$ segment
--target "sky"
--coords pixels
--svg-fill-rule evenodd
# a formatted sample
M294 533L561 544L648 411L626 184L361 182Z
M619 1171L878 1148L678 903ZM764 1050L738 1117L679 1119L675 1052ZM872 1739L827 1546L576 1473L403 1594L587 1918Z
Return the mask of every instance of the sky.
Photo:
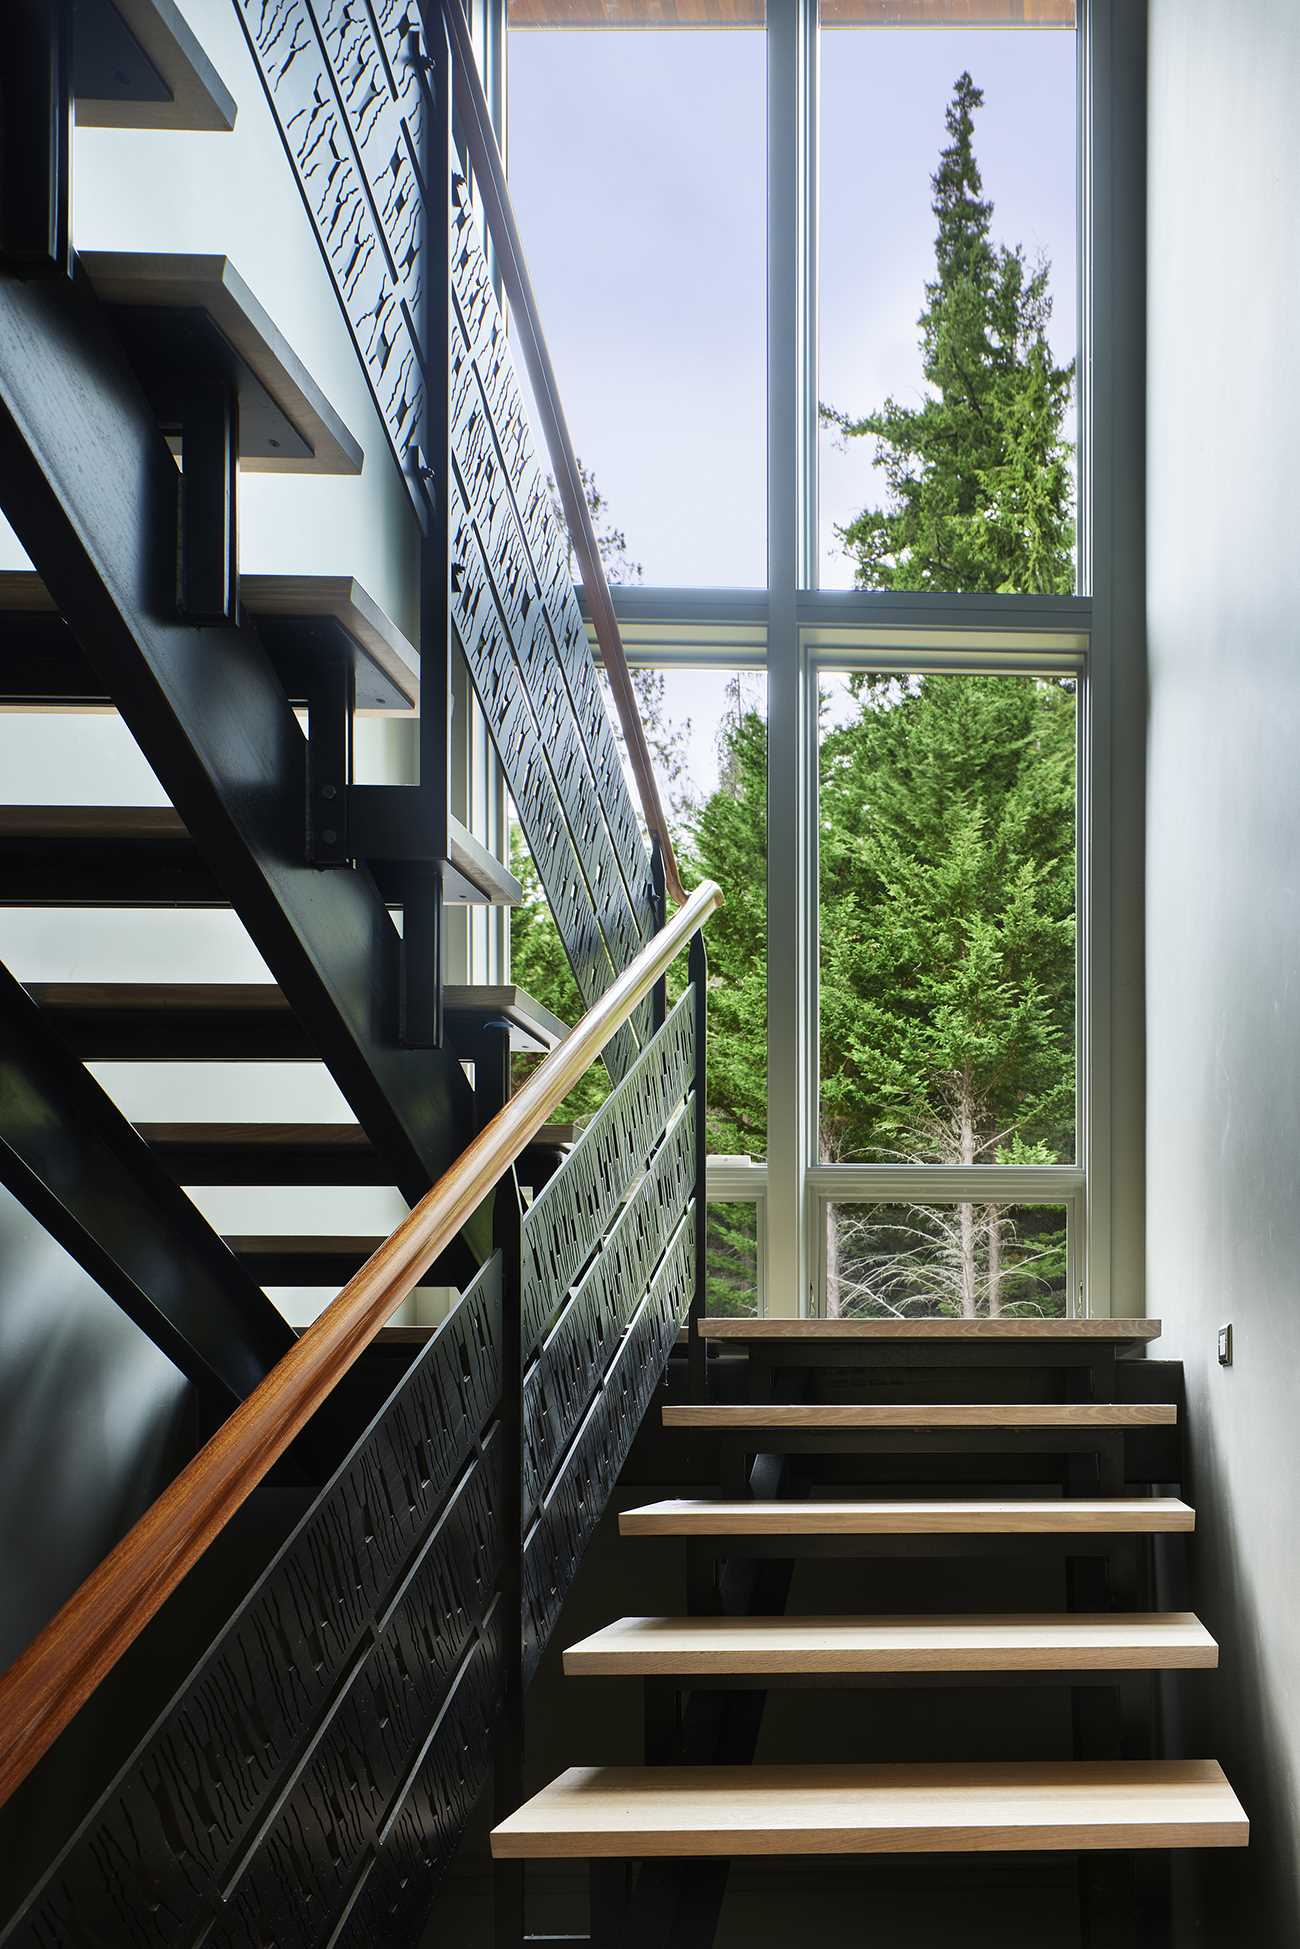
M650 585L757 587L765 581L764 294L765 88L762 32L758 31L512 32L509 50L509 165L520 226L571 431ZM1057 357L1072 357L1075 345L1075 37L1067 32L837 31L822 35L820 397L855 413L916 396L920 383L915 323L934 260L929 178L944 140L943 114L955 77L967 67L987 95L975 138L998 239L1052 259ZM820 461L823 586L848 586L852 576L832 533L876 494L868 441L841 453L824 437Z
M760 31L513 32L510 37L508 153L513 194L543 321L576 449L594 473L649 585L759 587L765 582L765 39ZM955 77L967 67L986 94L975 137L997 238L1051 258L1056 305L1052 331L1058 358L1075 352L1075 41L1068 32L837 31L822 35L819 396L855 413L920 389L916 323L934 258L930 179L945 138L943 115ZM823 435L820 456L821 585L850 586L851 568L832 532L876 495L868 441L842 452ZM691 721L687 748L697 791L706 795L717 782L716 738L726 682L717 672L676 669L669 678L672 715Z

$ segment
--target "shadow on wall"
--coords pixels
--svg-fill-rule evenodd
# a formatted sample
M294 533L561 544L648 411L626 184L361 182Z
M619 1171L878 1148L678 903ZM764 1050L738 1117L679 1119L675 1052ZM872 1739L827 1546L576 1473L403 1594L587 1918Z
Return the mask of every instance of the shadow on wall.
M192 1449L191 1389L175 1368L6 1190L0 1187L0 1566L0 1669L9 1664L173 1476Z

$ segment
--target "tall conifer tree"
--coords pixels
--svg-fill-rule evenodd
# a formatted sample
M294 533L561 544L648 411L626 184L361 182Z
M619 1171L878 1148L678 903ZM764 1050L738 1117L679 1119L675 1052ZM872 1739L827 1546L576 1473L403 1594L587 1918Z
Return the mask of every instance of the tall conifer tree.
M1046 334L1052 308L1046 259L1028 267L1023 250L991 242L992 204L986 199L974 148L974 118L984 95L967 72L958 78L945 119L949 138L931 182L936 220L935 270L918 323L926 395L918 407L892 400L860 417L823 405L823 421L838 427L845 441L872 438L886 490L884 507L867 507L839 533L862 588L942 591L1069 593L1074 588L1071 447L1062 432L1071 396L1075 366L1057 366Z

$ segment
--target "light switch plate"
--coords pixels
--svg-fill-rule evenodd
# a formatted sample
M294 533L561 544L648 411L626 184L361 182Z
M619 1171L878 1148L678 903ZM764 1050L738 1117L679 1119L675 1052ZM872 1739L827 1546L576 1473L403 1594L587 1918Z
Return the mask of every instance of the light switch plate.
M1224 1366L1231 1366L1233 1358L1233 1331L1231 1323L1219 1327L1218 1333L1218 1362Z

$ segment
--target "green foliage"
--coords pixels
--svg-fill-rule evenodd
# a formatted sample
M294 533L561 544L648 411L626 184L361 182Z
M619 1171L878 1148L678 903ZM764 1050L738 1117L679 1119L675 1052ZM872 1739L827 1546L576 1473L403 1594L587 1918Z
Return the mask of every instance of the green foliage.
M744 706L738 686L736 711L722 728L722 774L716 791L700 806L685 838L681 861L688 885L710 877L722 887L726 902L710 922L706 941L710 966L709 999L708 1124L711 1153L765 1157L767 1141L767 855L766 832L767 752L766 723L760 711Z
M1069 1155L1073 1120L1074 856L1075 702L1072 685L1019 677L942 676L905 681L876 676L856 681L857 715L824 735L821 748L821 919L822 1153L828 1161L1030 1162Z
M1069 593L1074 588L1071 452L1062 430L1071 395L1075 366L1057 367L1046 334L1052 308L1047 261L1028 266L1023 251L991 242L992 204L985 199L973 141L975 112L983 103L983 93L964 72L957 81L945 120L950 139L931 182L936 220L935 270L918 323L926 394L918 407L892 400L861 417L824 405L821 417L847 440L874 439L873 465L883 473L886 506L866 508L839 533L863 589Z
M1030 677L856 677L845 709L823 722L820 787L821 1152L825 1159L983 1164L1049 1162L1074 1155L1075 702L1073 684ZM1073 587L1070 449L1062 434L1074 370L1054 365L1046 335L1051 306L1046 263L1028 269L1022 252L994 245L972 138L981 91L963 74L947 114L949 139L933 179L937 262L919 324L925 399L858 417L822 409L847 439L872 438L887 497L841 532L861 586L910 590L1067 591ZM741 682L722 734L720 783L702 803L690 791L684 727L672 723L663 675L636 673L652 749L667 787L685 879L716 878L727 902L710 926L708 1145L713 1153L765 1156L767 1129L767 742L764 715L746 704ZM964 1204L837 1208L827 1243L830 1310L888 1313L1064 1310L1065 1236L1060 1209ZM581 1011L575 985L528 858L517 842L511 862L527 893L512 923L514 977L569 1021ZM753 1206L717 1205L710 1215L710 1308L752 1311L757 1256ZM613 580L640 575L592 477L583 480ZM575 1094L572 1113L589 1113L606 1093L599 1070Z

